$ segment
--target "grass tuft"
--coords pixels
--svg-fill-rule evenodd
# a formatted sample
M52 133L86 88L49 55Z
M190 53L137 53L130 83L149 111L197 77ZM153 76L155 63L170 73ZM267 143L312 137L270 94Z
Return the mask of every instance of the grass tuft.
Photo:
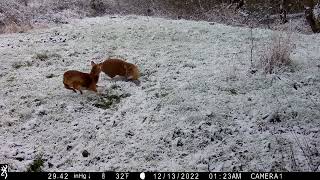
M27 172L42 172L42 168L44 164L44 160L43 157L42 159L43 155L37 155L34 160L29 166L27 169Z
M291 38L288 34L284 37L278 34L277 34L273 36L273 37L271 45L269 46L265 52L261 57L258 65L261 69L262 68L265 73L270 74L281 72L288 69L292 71L293 63L291 57L290 59L290 55L294 48L294 44L292 43Z

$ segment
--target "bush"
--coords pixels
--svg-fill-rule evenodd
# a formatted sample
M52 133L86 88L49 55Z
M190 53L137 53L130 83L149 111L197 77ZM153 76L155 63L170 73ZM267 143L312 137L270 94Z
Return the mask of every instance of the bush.
M119 14L123 15L130 14L154 16L159 16L176 19L182 18L187 19L213 21L231 24L236 22L247 22L247 15L243 16L237 16L234 10L226 8L226 4L234 2L238 2L238 0L0 0L0 33L13 32L23 32L33 27L42 26L49 22L58 23L68 23L68 18L82 18L88 16L98 16L106 14ZM258 23L261 18L265 18L266 14L271 14L278 13L279 9L279 1L271 0L264 1L254 0L246 0L243 8L248 10L252 15L251 19ZM298 12L302 11L301 3L297 3L298 0L290 0L290 12Z
M29 10L22 1L23 0L1 0L0 3L0 33L6 33L23 32L31 28L32 28L30 21L31 17L31 14Z
M278 72L286 69L292 67L292 61L290 58L290 54L293 50L294 49L294 45L291 41L290 35L286 35L285 38L278 34L277 34L273 36L272 42L269 47L265 50L265 53L261 56L260 61L258 65L260 67L264 70L264 72L269 74L276 73Z

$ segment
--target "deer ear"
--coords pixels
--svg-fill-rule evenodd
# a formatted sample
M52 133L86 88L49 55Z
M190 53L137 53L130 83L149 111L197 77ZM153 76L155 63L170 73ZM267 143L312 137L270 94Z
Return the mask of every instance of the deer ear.
M91 63L92 66L96 65L92 60Z

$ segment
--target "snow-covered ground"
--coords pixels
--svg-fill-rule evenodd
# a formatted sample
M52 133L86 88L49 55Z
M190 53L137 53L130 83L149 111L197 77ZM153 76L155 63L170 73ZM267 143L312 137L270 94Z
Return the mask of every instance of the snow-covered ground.
M221 171L319 171L320 151L320 35L292 34L292 40L296 46L291 55L294 66L293 70L271 75L263 74L260 70L254 74L250 72L250 54L251 46L250 29L201 22L132 16L116 17L108 16L73 21L69 24L21 34L4 34L0 36L0 163L9 163L11 171L25 171L38 154L42 154L45 161L43 170L52 171ZM62 76L65 71L73 69L90 72L90 61L100 62L110 56L123 58L138 65L142 74L140 86L124 81L111 81L103 72L98 83L100 95L86 91L81 95L65 89L62 83ZM269 30L253 29L254 45L254 62L269 47L275 32ZM102 105L113 98L113 103L110 107ZM89 151L89 157L83 157L83 150Z

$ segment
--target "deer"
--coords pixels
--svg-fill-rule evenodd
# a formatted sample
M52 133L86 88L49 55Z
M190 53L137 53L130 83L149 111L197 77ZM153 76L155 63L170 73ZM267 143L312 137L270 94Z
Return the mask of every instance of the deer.
M118 75L126 78L127 81L132 81L139 86L140 82L138 79L140 77L140 73L138 68L135 64L129 63L121 59L111 58L108 59L104 61L105 62L100 63L102 71L103 72L108 76L111 78L113 78Z
M72 90L76 93L77 93L76 89L77 90L82 94L83 94L82 90L90 90L96 92L97 92L97 83L99 79L99 75L102 69L100 64L97 64L92 61L91 60L91 64L92 68L90 73L86 73L74 70L70 70L65 72L63 76L63 83L65 88L71 90Z

